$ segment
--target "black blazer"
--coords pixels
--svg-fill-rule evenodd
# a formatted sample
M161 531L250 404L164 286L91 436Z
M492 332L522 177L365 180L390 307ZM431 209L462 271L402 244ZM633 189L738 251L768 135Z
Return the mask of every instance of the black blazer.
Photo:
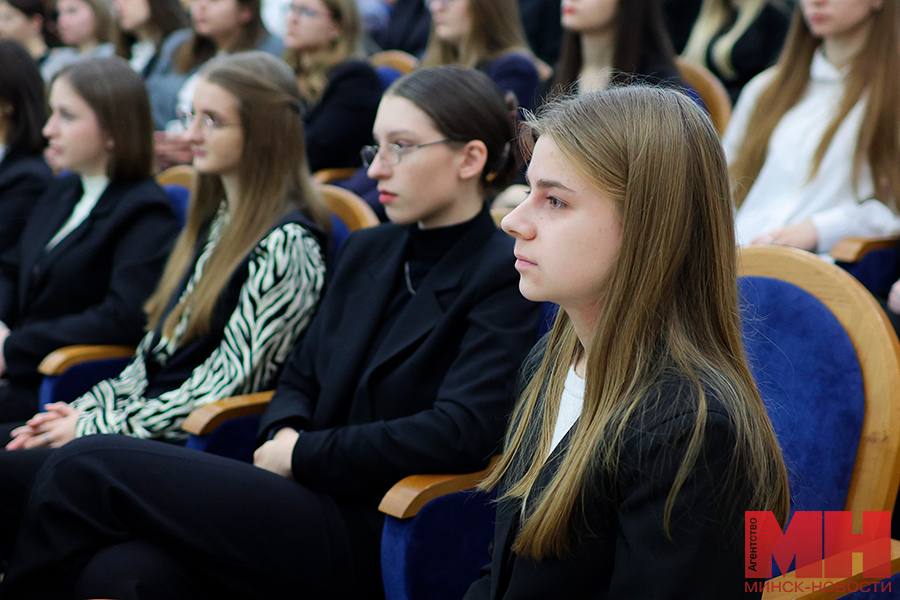
M379 77L368 63L358 60L350 60L335 66L329 74L327 86L319 102L304 112L306 148L310 168L312 172L326 168L340 168L357 167L361 165L360 150L363 146L372 143L372 129L382 93L382 87Z
M738 510L728 509L723 486L734 446L734 427L724 407L708 393L709 409L704 453L699 457L698 466L677 497L671 520L672 541L667 538L662 527L665 503L696 419L694 392L686 392L675 379L660 384L659 400L651 401L649 415L629 427L615 482L597 473L585 493L583 509L576 512L577 533L573 537L572 554L562 559L550 558L539 561L517 555L510 549L520 527L521 502L508 500L499 501L491 562L465 595L465 600L543 600L548 598L621 600L722 600L761 596L745 595L743 573L743 507ZM569 447L574 426L549 456L536 482L537 490L545 488L557 471Z
M53 177L51 170L42 157L13 151L6 155L0 163L0 255L17 244L29 214L35 203L45 191Z
M53 182L35 206L18 245L0 257L0 317L12 330L4 348L9 378L36 377L37 364L51 351L70 344L136 344L142 338L145 321L142 304L155 287L179 227L176 215L164 191L152 180L133 182L111 182L86 220L47 253L45 247L67 219L83 193L79 175L69 175Z
M377 521L377 505L384 492L398 480L413 473L466 472L483 468L499 446L512 403L515 374L535 339L539 306L524 299L518 291L518 275L514 268L513 239L496 229L486 210L426 276L369 362L365 357L398 278L402 276L408 229L391 224L356 232L347 241L337 262L336 271L309 331L289 359L272 401L261 422L260 443L277 427L287 424L303 430L294 448L292 460L294 478L303 485L365 507Z

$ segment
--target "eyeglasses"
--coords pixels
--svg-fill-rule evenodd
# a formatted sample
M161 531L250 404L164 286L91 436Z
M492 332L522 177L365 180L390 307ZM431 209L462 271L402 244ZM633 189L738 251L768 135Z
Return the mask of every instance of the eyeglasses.
M192 112L179 109L177 112L177 116L185 132L189 129L195 120L199 119L200 127L203 130L213 130L238 125L238 123L229 123L223 122L207 114L195 115Z
M359 153L365 167L369 167L374 161L375 157L380 154L384 163L388 166L395 166L399 163L403 155L414 150L430 146L451 142L458 142L460 141L449 138L446 138L432 142L409 146L403 145L396 143L389 143L384 146L374 145L364 146ZM383 147L384 152L381 151Z
M312 19L328 13L327 12L314 9L304 5L294 4L290 4L285 7L286 14L290 14L298 18L308 18Z

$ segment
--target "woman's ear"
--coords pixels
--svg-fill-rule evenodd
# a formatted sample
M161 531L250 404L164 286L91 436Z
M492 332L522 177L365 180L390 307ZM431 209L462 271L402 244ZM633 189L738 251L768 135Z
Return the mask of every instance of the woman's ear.
M479 178L486 167L488 152L485 144L479 140L473 140L468 142L462 150L463 160L459 168L459 174L461 179Z

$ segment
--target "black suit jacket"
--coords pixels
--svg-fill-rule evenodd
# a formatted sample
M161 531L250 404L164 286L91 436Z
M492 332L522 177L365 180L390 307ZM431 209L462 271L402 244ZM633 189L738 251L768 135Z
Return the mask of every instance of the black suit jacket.
M35 203L46 190L52 179L52 171L41 156L15 152L9 152L0 163L0 255L17 244L29 214Z
M695 395L674 379L660 383L658 399L651 400L649 414L629 425L624 448L618 462L617 480L598 473L584 491L584 504L572 519L576 525L571 554L563 558L546 558L540 561L518 555L510 549L521 526L521 502L508 499L499 501L491 561L466 595L464 600L543 600L548 598L620 600L723 600L761 596L744 592L743 565L743 506L733 507L727 502L724 483L734 447L734 427L725 408L707 393L708 409L705 452L677 497L671 520L672 540L667 538L662 526L665 502L686 448L696 418ZM558 470L571 442L573 427L548 457L525 510L533 510L532 502L549 483Z
M381 496L394 482L413 473L464 472L483 468L490 456L498 450L512 401L515 374L535 339L539 307L520 296L512 251L513 239L496 229L486 210L422 281L416 295L409 300L371 361L366 361L367 351L398 277L402 277L408 229L390 224L354 233L343 248L333 278L310 329L289 360L261 426L261 442L273 428L288 424L303 430L293 451L293 475L298 482L374 511Z
M152 180L133 182L111 182L86 220L47 253L45 247L67 219L82 194L80 176L70 175L53 182L33 210L18 245L0 257L0 317L12 330L4 347L9 379L36 377L37 364L51 351L70 344L138 344L146 321L141 306L155 287L179 227L177 217L164 191Z
M321 99L304 114L306 149L311 171L329 168L342 168L357 167L361 165L360 150L363 146L372 143L372 129L382 93L382 87L379 77L368 63L358 60L349 60L334 67L329 74L327 86Z

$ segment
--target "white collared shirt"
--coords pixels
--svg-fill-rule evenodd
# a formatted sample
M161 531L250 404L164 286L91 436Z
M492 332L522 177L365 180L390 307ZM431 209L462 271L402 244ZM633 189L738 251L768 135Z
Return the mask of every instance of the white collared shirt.
M87 177L81 176L83 192L82 197L76 204L67 220L60 229L47 244L45 251L49 252L63 239L86 220L96 205L99 199L109 184L109 179L105 176L95 176Z
M814 55L810 70L810 79L804 94L797 104L785 113L772 133L765 162L736 216L736 231L738 244L747 244L762 235L785 226L811 220L817 232L819 252L828 252L836 242L846 236L882 236L900 232L900 219L883 203L875 199L871 171L866 163L854 187L853 167L855 150L865 106L865 95L843 120L827 149L815 177L809 179L810 167L824 133L832 121L843 97L848 69L837 70L825 57L820 47ZM745 134L750 116L760 96L774 76L774 69L770 69L755 77L743 90L723 140L728 164L734 161Z

